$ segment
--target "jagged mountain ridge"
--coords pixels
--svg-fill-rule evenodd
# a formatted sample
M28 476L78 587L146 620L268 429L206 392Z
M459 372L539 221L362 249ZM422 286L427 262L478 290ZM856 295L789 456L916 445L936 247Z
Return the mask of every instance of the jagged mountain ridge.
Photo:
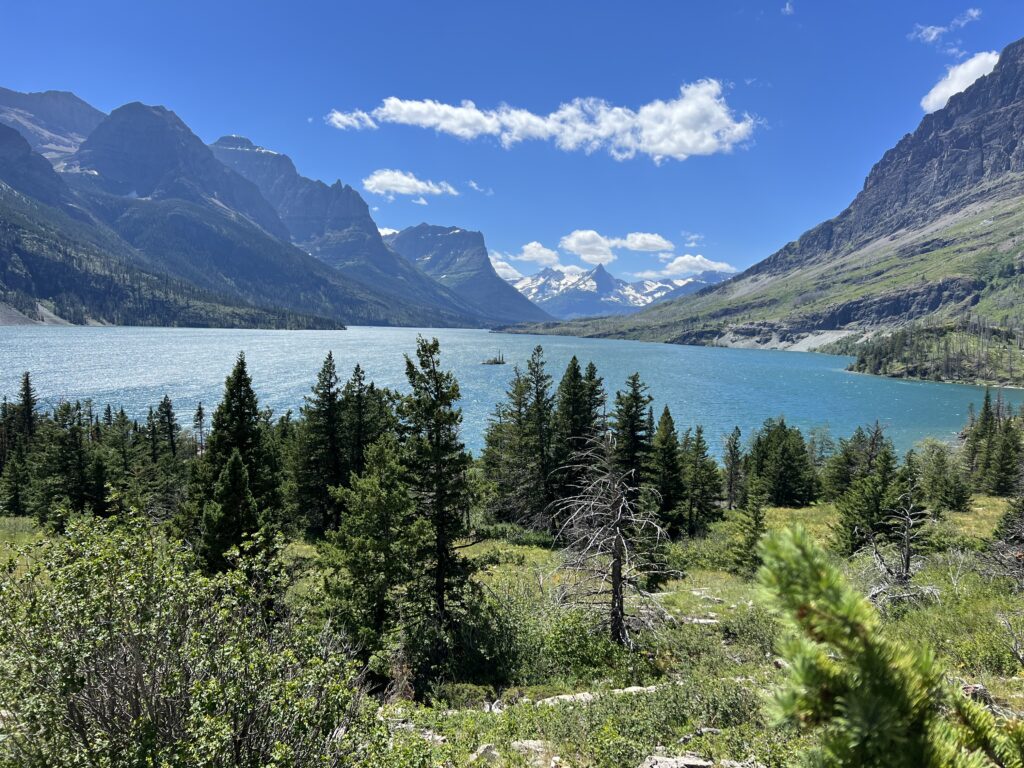
M1005 47L993 72L952 97L945 107L926 116L873 166L858 196L836 217L814 227L761 262L723 284L684 298L655 305L629 318L583 322L556 328L559 333L653 339L686 343L809 348L842 335L884 332L911 321L941 322L973 313L997 323L1020 324L1024 266L1019 255L1019 235L1024 221L1024 39Z
M414 263L427 274L452 290L484 315L502 323L534 322L548 320L550 316L498 276L490 260L482 233L453 226L446 227L422 223L385 236L385 242L397 252Z
M369 207L356 190L339 182L329 186L320 181L301 176L288 156L256 145L244 136L226 136L209 146L219 161L253 183L276 210L296 245L325 263L374 290L406 302L410 301L429 307L447 324L482 325L495 319L427 275L386 245L370 213Z
M42 173L46 160L36 154L18 162L21 170L33 165L38 173L19 180L11 167L5 180L11 205L0 207L0 223L15 230L22 256L13 248L0 254L0 267L13 283L0 287L22 316L40 318L35 298L53 315L56 307L70 308L76 322L225 325L263 324L278 327L337 327L343 323L439 325L464 324L464 314L408 300L398 304L387 294L344 275L277 236L287 237L287 230L256 186L223 165L171 110L131 103L106 116L74 154L57 163L59 186L47 191L38 186L53 181ZM165 302L162 312L113 312L95 290L78 290L74 279L50 280L48 276L78 269L85 258L89 274L118 275L125 267L164 281L183 302ZM26 257L37 265L29 280L20 280ZM190 310L188 300L214 307L200 312ZM133 290L148 278L128 279ZM68 217L78 219L71 232ZM76 246L63 248L64 240Z
M610 274L601 265L582 273L568 272L548 267L535 274L517 279L512 284L523 295L558 318L567 319L634 313L654 303L693 292L724 279L724 273L702 273L691 277L654 280L650 279L628 282Z
M64 91L48 91L32 93L23 93L0 87L0 123L15 129L25 136L31 148L51 161L56 162L73 153L105 117L104 113L90 105L72 93Z

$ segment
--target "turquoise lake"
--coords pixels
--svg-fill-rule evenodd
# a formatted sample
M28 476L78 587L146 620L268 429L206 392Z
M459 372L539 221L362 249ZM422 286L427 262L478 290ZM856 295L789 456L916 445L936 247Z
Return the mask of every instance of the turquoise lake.
M237 353L244 350L261 404L280 414L300 406L328 350L333 351L343 380L358 361L377 384L405 390L404 353L413 354L418 333L441 340L443 364L455 372L461 384L465 442L477 453L489 415L504 392L515 364L524 364L535 344L542 344L556 383L571 356L595 362L610 392L621 386L629 372L639 371L655 399L655 409L669 405L680 428L702 423L712 447L720 449L721 436L737 424L746 435L768 418L780 415L804 429L827 424L835 438L847 435L858 425L880 420L901 451L927 436L952 440L965 421L969 403L980 404L985 391L978 387L893 380L845 372L848 358L805 353L707 348L627 341L495 334L480 330L353 327L345 331L300 331L55 327L0 327L0 394L15 396L21 371L30 370L43 406L51 406L62 399L92 399L95 404L120 406L139 418L166 393L172 398L182 424L189 424L196 403L214 406ZM483 366L480 361L501 351L509 365ZM1024 391L1006 390L1003 398L1017 406L1024 402Z

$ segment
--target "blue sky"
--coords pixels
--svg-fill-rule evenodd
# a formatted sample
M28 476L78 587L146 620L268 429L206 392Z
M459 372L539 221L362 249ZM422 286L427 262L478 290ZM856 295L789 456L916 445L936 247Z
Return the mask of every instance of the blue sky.
M709 261L745 268L847 205L883 152L953 91L994 64L992 53L1024 34L1024 7L1017 1L944 2L825 1L715 2L362 2L64 2L7 4L0 36L0 85L20 90L68 89L105 111L134 100L172 107L206 142L233 132L290 155L303 175L350 183L364 194L380 227L399 228L424 221L482 230L492 251L524 274L550 263L581 267L603 262L616 274L682 274Z

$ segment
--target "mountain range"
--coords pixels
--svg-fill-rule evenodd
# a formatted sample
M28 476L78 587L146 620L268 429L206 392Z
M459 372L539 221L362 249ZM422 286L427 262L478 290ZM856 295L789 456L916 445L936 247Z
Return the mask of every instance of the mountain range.
M535 274L510 281L521 294L552 315L563 320L598 316L631 314L653 304L689 294L728 278L730 274L722 272L705 272L690 277L657 280L651 279L628 282L612 275L601 265L584 272L570 272L548 267Z
M105 115L71 93L55 91L28 95L0 88L0 322L48 322L296 327L335 327L350 323L483 327L549 318L498 278L478 232L472 249L455 237L447 262L460 267L439 272L422 268L412 234L398 242L416 252L404 255L385 243L364 199L349 185L323 183L300 176L288 156L265 149L240 136L227 136L207 147L172 110L131 102Z
M994 70L951 98L943 108L927 115L873 166L856 198L836 217L818 225L741 274L689 296L659 303L634 315L573 322L542 329L559 333L659 340L681 343L808 349L842 338L867 340L911 324L961 324L965 318L981 319L986 325L1012 329L1024 328L1024 240L1024 39L1005 47Z

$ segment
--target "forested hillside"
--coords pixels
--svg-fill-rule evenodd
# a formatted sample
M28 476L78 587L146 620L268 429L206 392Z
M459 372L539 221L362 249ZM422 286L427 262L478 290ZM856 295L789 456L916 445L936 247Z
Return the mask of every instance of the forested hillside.
M805 434L778 417L751 434L707 435L689 414L655 413L639 372L616 387L575 358L556 381L539 346L494 411L481 457L470 456L461 442L460 391L437 342L420 338L402 392L376 387L358 366L347 376L328 355L299 413L274 414L259 405L247 360L240 354L225 381L222 400L180 415L167 395L137 422L113 404L69 401L41 410L28 372L0 409L0 707L0 766L50 765L167 766L360 765L782 766L800 757L835 766L1015 766L1021 761L1021 672L1024 500L1019 491L1024 417L987 394L956 446L930 440L900 458L877 423L836 439L823 428Z

